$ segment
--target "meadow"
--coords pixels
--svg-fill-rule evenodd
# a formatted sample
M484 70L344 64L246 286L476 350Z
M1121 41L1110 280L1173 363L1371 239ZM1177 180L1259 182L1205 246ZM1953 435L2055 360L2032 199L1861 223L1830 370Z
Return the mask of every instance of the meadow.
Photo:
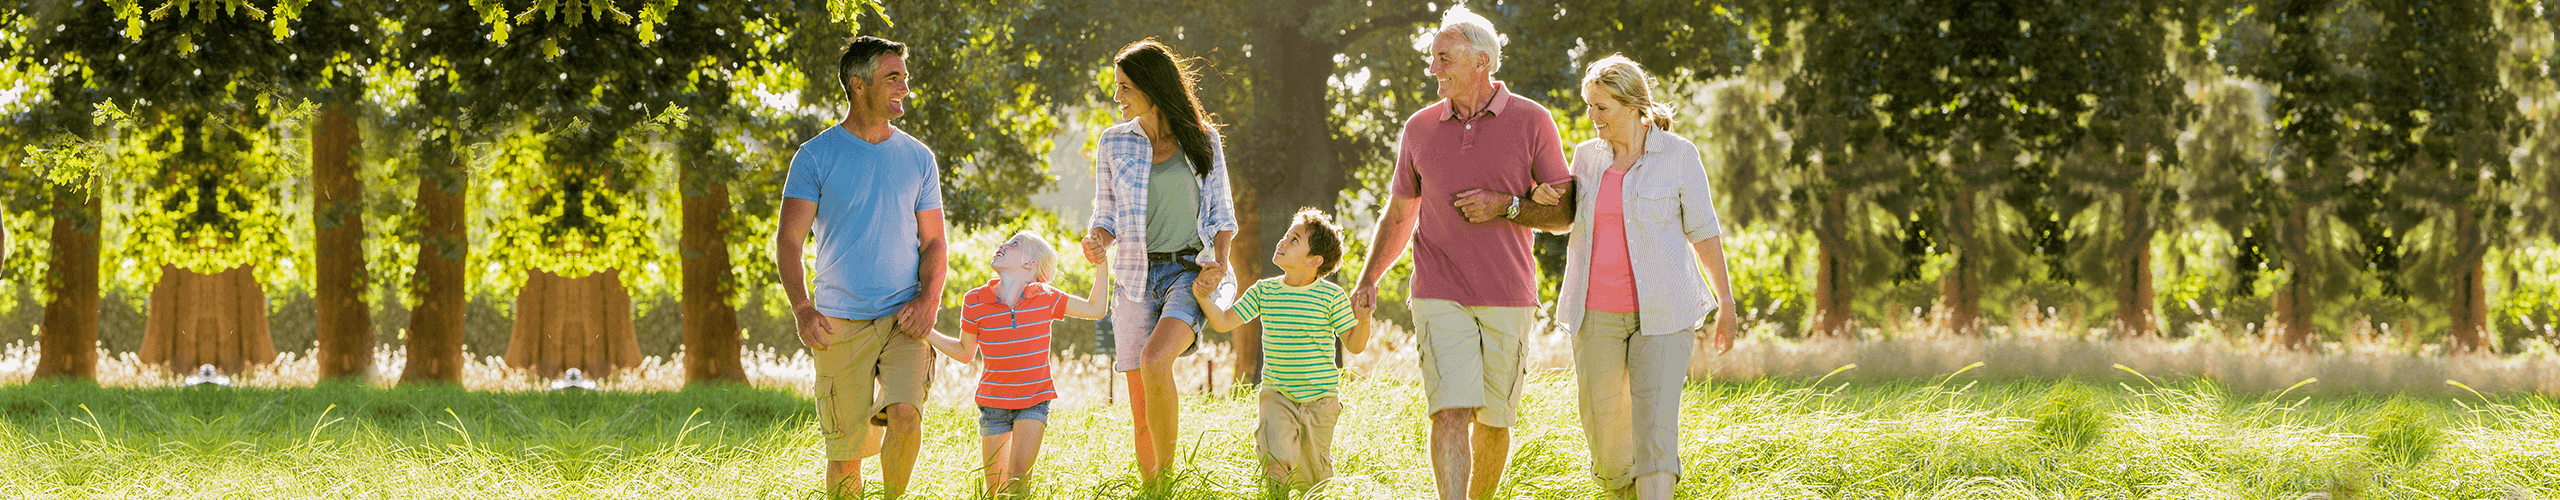
M2545 396L2396 397L2245 393L2201 379L2087 383L2069 380L1967 380L1951 377L1901 382L1781 380L1693 383L1685 394L1682 498L2071 498L2397 498L2560 499L2560 405ZM675 390L538 391L330 384L305 387L122 387L36 381L0 385L0 498L817 498L819 450L809 399L788 387L692 387ZM1086 401L1057 412L1037 470L1036 498L1265 498L1251 450L1253 400L1236 391L1216 390L1186 399L1183 458L1170 492L1140 492L1126 445L1126 407ZM1401 378L1363 374L1347 385L1334 481L1288 498L1426 498L1431 491L1420 387ZM1570 371L1533 376L1501 498L1601 498L1587 472ZM925 451L910 498L977 498L975 411L943 397L927 412ZM867 464L877 493L878 462Z

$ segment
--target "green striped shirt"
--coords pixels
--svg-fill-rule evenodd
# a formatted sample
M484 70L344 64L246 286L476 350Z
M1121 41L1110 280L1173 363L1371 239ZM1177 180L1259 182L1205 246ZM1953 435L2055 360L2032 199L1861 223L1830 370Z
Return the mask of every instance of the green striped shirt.
M1244 320L1262 319L1261 347L1263 356L1262 383L1299 402L1307 402L1336 394L1341 372L1335 361L1337 335L1355 326L1346 290L1336 284L1320 279L1305 287L1290 287L1276 277L1258 281L1241 295L1235 303L1235 313Z

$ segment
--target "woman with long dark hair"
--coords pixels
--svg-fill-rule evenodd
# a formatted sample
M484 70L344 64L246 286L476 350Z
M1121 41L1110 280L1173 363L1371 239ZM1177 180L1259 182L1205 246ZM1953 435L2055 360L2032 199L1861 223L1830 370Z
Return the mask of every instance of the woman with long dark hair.
M1196 77L1167 46L1150 39L1130 44L1115 56L1114 101L1123 120L1102 132L1095 167L1096 193L1093 219L1083 244L1088 261L1106 263L1115 285L1111 311L1104 321L1114 334L1115 370L1128 374L1136 455L1142 479L1154 486L1174 457L1179 403L1171 370L1174 359L1195 351L1204 314L1189 289L1204 265L1223 261L1237 226L1219 134L1195 94Z

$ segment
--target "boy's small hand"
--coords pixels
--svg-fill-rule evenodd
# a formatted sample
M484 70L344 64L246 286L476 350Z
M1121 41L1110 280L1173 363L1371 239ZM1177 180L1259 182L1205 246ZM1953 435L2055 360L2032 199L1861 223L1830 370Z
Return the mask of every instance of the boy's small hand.
M1352 313L1353 311L1356 319L1365 321L1371 319L1376 309L1376 305L1374 300L1364 302L1355 300L1351 304Z
M1225 265L1213 262L1203 263L1202 269L1196 278L1192 288L1195 298L1205 300L1216 292L1226 275Z
M1559 205L1563 200L1564 192L1558 185L1562 183L1554 184L1538 184L1531 190L1531 200L1540 205Z
M1085 256L1089 263L1100 265L1104 263L1107 249L1115 239L1114 235L1098 227L1089 229L1082 241Z

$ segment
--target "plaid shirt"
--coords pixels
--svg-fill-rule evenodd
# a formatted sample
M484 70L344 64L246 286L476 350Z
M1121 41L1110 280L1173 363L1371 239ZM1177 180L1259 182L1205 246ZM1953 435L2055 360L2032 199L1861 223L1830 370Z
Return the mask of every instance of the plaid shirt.
M1146 235L1148 182L1152 172L1153 146L1133 119L1105 129L1100 138L1095 168L1096 192L1091 226L1112 232L1115 246L1110 250L1109 263L1115 283L1115 310L1133 311L1144 298L1148 268ZM1204 264L1216 260L1214 238L1222 231L1238 231L1228 180L1228 172L1219 133L1208 131L1213 163L1207 177L1199 177L1198 228L1204 250L1199 257ZM1114 314L1116 327L1126 329L1130 323L1145 329L1143 314ZM1119 309L1122 304L1134 309Z

